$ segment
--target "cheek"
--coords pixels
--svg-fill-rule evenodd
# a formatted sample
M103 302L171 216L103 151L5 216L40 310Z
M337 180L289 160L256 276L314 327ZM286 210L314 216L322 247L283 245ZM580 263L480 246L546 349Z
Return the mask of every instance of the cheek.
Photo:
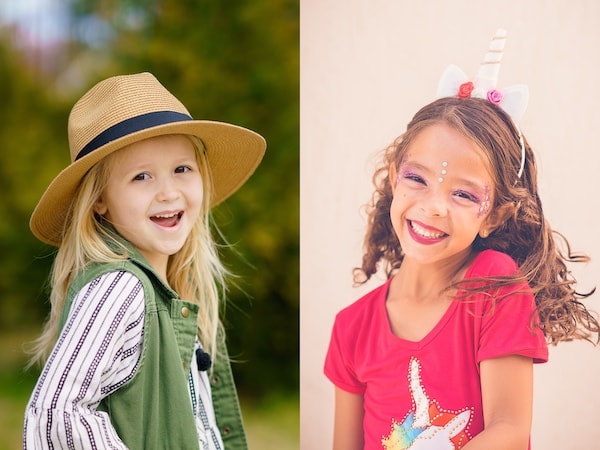
M128 188L114 190L108 191L105 196L106 211L105 216L108 218L112 217L116 220L123 220L130 217L136 217L146 214L151 198L142 191Z
M201 182L196 185L195 184L193 191L193 195L192 193L195 203L197 203L200 207L203 203L204 199L204 191L202 183Z
M391 222L393 226L396 230L399 225L404 219L410 207L414 202L410 197L411 197L407 192L397 191L394 196L391 202L390 207L389 214Z
M398 206L400 194L396 194L392 199L390 206L389 213L392 223L394 222L396 215L397 217Z
M398 215L405 214L410 209L419 204L422 200L423 193L418 190L407 189L401 182L396 188L391 202L390 209L391 214L397 217Z
M204 190L201 182L195 182L187 185L185 193L186 201L188 209L193 210L194 213L200 214L203 208L205 200L207 201L209 200L204 198Z

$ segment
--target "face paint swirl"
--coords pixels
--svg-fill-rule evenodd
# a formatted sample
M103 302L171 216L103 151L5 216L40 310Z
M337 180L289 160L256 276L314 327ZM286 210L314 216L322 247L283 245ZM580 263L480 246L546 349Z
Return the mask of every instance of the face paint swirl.
M481 202L480 201L480 206L478 211L477 218L480 218L489 212L491 206L490 197L490 191L489 186L485 185L485 191L484 196Z

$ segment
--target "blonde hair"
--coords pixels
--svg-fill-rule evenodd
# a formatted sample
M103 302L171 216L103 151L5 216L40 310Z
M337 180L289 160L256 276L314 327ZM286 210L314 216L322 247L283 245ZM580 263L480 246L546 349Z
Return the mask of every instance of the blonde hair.
M112 237L94 211L94 205L101 195L109 179L110 160L113 153L96 164L84 176L74 196L67 217L62 241L55 258L50 276L51 289L50 296L51 310L41 335L32 344L30 365L45 362L58 338L61 314L64 307L68 289L76 274L92 263L110 263L128 258L126 247L121 246L120 251L113 250L107 243ZM230 275L221 262L218 253L218 248L212 233L213 222L210 207L213 189L212 178L202 142L194 136L188 136L194 146L202 180L204 194L200 217L196 222L182 248L168 259L167 282L180 297L198 304L198 336L205 350L216 358L217 335L223 329L219 317L221 300L224 296L226 275Z

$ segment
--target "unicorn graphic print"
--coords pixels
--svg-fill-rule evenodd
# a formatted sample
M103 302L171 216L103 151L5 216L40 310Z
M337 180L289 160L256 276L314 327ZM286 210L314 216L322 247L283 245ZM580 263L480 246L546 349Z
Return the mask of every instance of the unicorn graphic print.
M393 419L389 436L382 438L382 445L384 450L454 450L461 449L471 438L467 431L471 421L472 409L466 408L458 412L442 410L436 401L428 398L420 376L421 368L419 360L413 356L409 363L409 386L413 407L400 423Z

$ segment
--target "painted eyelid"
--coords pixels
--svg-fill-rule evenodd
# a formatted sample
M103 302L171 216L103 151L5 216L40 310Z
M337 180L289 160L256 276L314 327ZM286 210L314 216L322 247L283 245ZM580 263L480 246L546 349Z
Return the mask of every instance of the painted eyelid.
M415 172L408 170L404 170L398 174L397 178L398 182L401 179L410 179L414 181L416 181L417 177L420 181L426 182L425 181L424 177Z
M469 200L475 203L480 203L481 201L481 199L477 196L467 191L463 190L458 190L454 193L455 195L459 194L463 194L467 196L468 200Z

